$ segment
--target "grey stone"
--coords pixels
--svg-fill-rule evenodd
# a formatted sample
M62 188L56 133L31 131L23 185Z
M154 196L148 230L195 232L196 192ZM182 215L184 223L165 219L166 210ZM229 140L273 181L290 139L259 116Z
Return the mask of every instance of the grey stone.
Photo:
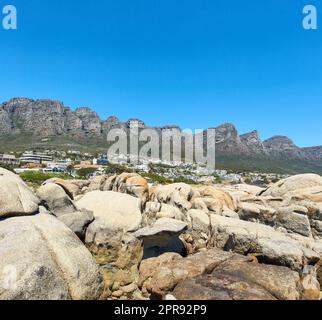
M159 247L166 246L173 237L177 237L183 232L187 229L188 225L185 223L174 219L166 218L159 218L156 222L152 227L146 227L141 229L134 233L134 236L144 241L145 248L158 246Z
M42 205L43 205L51 212L57 217L69 213L77 212L77 208L75 206L73 202L70 198L66 193L62 187L54 183L47 183L39 187L37 191L37 195L41 201Z
M59 220L61 221L77 235L81 240L85 240L86 231L89 224L93 222L94 218L93 214L90 212L85 212L79 211L81 212L74 212L65 214L58 217Z
M39 200L33 193L27 185L23 182L19 176L5 169L0 168L0 218L5 218L17 216L24 216L31 215L35 214L38 210Z
M29 217L20 217L10 218L0 223L0 299L19 300L35 300L88 299L98 299L101 293L102 281L98 268L90 253L73 232L57 219L51 215L42 214Z

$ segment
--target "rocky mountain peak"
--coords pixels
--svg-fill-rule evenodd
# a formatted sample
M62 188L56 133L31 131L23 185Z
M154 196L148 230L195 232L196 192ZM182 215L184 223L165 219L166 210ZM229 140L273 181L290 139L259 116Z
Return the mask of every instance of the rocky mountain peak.
M265 148L260 138L259 134L257 130L254 130L254 131L244 134L240 136L241 142L249 148L251 152L259 153L261 154L266 152Z
M235 126L230 123L226 123L221 125L216 128L216 150L224 154L237 154L241 153L246 152L246 148L242 143L237 130Z
M264 141L263 143L266 149L271 155L279 157L303 158L304 156L304 152L300 149L302 148L297 147L291 139L285 136L278 135Z
M277 150L282 148L283 149L294 149L298 148L291 139L285 136L283 136L277 135L279 136L274 136L264 141L264 144L266 148L274 150L277 149Z

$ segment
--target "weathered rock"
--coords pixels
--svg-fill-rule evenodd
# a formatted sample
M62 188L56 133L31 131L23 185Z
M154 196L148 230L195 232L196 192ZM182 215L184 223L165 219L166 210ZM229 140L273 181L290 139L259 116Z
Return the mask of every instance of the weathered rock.
M208 215L203 211L199 210L192 209L187 212L187 216L190 218L191 222L190 221L191 229L194 231L198 233L202 233L209 234L210 230L210 220Z
M312 233L316 236L320 238L322 238L322 221L316 220L312 220L310 221Z
M169 204L178 208L183 211L188 211L191 207L191 203L189 202L192 198L194 194L194 191L191 186L183 183L176 183L169 185L159 186L155 188L151 188L149 197L151 202L156 202Z
M177 237L183 232L187 229L187 224L173 219L166 218L162 218L157 220L153 227L146 227L141 229L134 233L134 236L144 241L144 245L146 248L153 247L158 246L156 247L161 247L166 246L173 237Z
M38 210L39 200L32 192L27 186L20 178L19 176L7 170L0 168L0 218L6 218L16 216L25 216L35 214Z
M309 201L322 203L322 186L316 186L314 187L313 187L297 189L296 190L289 193L290 197L291 197L294 199L308 200Z
M268 221L270 222L274 220L276 215L276 210L270 207L261 205L261 204L246 202L240 202L238 205L239 212L238 213L240 218L243 219L247 220L252 219L263 221Z
M126 286L122 287L122 291L125 293L131 293L137 289L137 285L134 283L132 283Z
M301 287L299 274L287 268L260 264L248 261L246 257L234 256L215 267L211 274L206 274L184 280L178 284L172 293L178 300L274 300L278 299L283 300L297 300L301 298Z
M156 295L160 298L173 290L178 283L188 278L191 278L198 275L211 272L215 267L227 259L229 259L233 254L228 252L224 252L217 249L213 249L201 252L183 259L180 255L173 253L166 253L158 257L145 260L143 260L140 266L140 274L139 287L145 287L152 295Z
M126 193L132 195L141 199L144 204L147 201L148 197L148 187L147 180L139 175L135 175L135 176L128 177L125 182L125 186L123 188L125 189Z
M312 235L311 231L310 222L307 216L302 214L299 214L294 212L290 212L290 210L286 208L284 210L282 209L279 210L277 218L277 222L276 224L281 226L285 228L289 231L308 237L311 237Z
M74 212L65 214L58 217L59 220L61 221L77 235L82 241L85 240L85 236L88 225L94 220L94 217L92 213L83 211L84 212Z
M183 221L185 220L185 215L176 207L166 204L162 203L161 206L159 214L156 215L157 218L165 217Z
M103 188L107 178L106 176L96 176L91 179L90 178L90 183L88 187L87 192L95 191L99 190L103 190Z
M40 205L39 208L39 214L47 214L52 215L52 214L48 209L43 206Z
M121 290L116 290L118 291L114 291L112 294L113 297L120 298L123 294L124 292Z
M317 278L317 274L316 269L314 266L305 266L304 270L302 272L302 281L303 295L303 299L310 300L320 300L320 284Z
M248 195L252 195L254 196L260 194L263 190L264 192L264 188L259 187L257 186L245 184L237 184L237 185L230 186L235 190L241 191L247 193Z
M184 256L187 254L185 244L179 239L179 235L187 229L187 224L180 221L168 218L159 218L152 227L146 227L141 229L134 233L137 238L143 240L144 252L143 259L155 257L167 252L175 252Z
M102 281L98 268L90 253L76 236L61 222L50 215L43 214L30 217L16 217L0 222L0 288L0 299L27 299L38 299L42 300L51 299L98 299L101 293ZM6 271L10 273L9 283L5 277Z
M227 185L219 186L217 187L221 189L224 191L229 193L234 200L234 203L237 203L246 199L256 196L265 190L265 189L256 186L252 186L245 184L238 184L236 185Z
M316 271L317 279L319 283L321 288L322 288L322 258L316 265Z
M217 249L213 249L201 252L183 259L180 255L173 253L166 253L156 258L153 258L142 261L140 268L140 274L139 287L144 287L154 296L161 298L174 289L178 283L186 279L205 273L210 273L219 264L233 256L233 254L228 252L224 252Z
M233 218L236 219L240 219L239 214L236 212L227 208L224 208L221 215L225 217Z
M148 199L148 187L147 180L136 173L128 173L126 172L119 175L115 175L107 178L105 182L101 185L100 190L106 191L111 190L117 192L125 193L141 199L143 206Z
M37 191L37 195L41 201L41 203L57 217L70 213L77 212L77 209L73 202L61 186L53 183L47 183L39 187Z
M236 210L236 204L235 204L233 199L230 194L222 190L216 188L214 187L209 186L205 187L197 188L200 195L203 199L207 206L209 210L209 211L213 211L217 213L221 213L225 207L226 208L227 208L234 211Z
M139 263L142 258L143 252L143 247L140 241L128 233L136 230L140 227L142 219L140 208L140 200L127 194L118 193L111 191L94 191L86 194L77 202L77 206L92 211L95 219L88 227L86 231L85 242L99 264L113 263L121 268L125 268Z
M76 202L77 206L93 212L95 220L87 229L86 238L86 242L90 243L94 242L98 244L108 243L112 235L119 232L123 233L137 230L140 226L142 218L140 207L140 200L134 197L125 194L108 191L94 191L86 194L78 201Z
M157 218L157 216L161 209L161 204L157 202L147 202L145 205L144 211L147 221L155 221ZM148 224L148 222L145 223Z
M279 232L275 230L271 227L260 224L228 218L216 215L211 215L212 235L212 239L209 244L224 250L230 250L242 254L254 253L261 261L273 264L289 267L294 270L300 271L305 264L315 264L319 259L322 253L321 244L311 239L297 235L290 235Z
M238 206L239 210L238 213L240 218L247 221L258 222L276 227L282 227L290 232L299 234L308 237L312 237L310 222L307 216L307 208L293 205L287 205L283 202L278 202L274 203L273 199L267 199L258 197L256 198L249 199L245 201L253 201L251 202L239 202Z
M293 192L299 189L309 188L322 186L322 177L318 175L314 174L300 174L302 175L297 175L281 180L272 186L262 193L263 196L272 196L276 197L283 196L291 192Z
M192 208L192 209L201 210L207 213L209 213L209 211L207 205L203 199L204 198L198 197L196 197L191 200Z
M82 189L89 186L90 182L89 180L65 180L58 178L53 178L44 182L44 184L53 183L54 183L62 187L65 191L68 196L73 200L74 200L74 198L82 193Z
M80 107L75 110L74 114L81 120L82 126L82 130L83 130L85 134L93 135L97 136L101 134L102 127L101 120L95 111L92 110L86 107Z

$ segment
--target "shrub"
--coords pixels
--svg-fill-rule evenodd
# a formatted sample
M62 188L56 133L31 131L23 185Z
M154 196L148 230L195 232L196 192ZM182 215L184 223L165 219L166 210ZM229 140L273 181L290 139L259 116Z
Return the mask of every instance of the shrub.
M118 164L113 164L109 163L106 168L105 171L106 174L120 174L125 172L129 173L133 172L133 171L126 167Z
M151 182L156 182L162 184L167 184L172 183L172 180L169 179L159 175L155 173L151 173L145 173L142 175L146 178Z
M0 162L0 167L1 167L12 172L14 172L14 168L11 166L7 164L3 163Z
M68 179L69 177L68 175L60 174L47 173L40 171L25 171L21 173L20 172L20 177L26 182L34 184L40 185L47 180L53 178L58 177L56 178Z
M179 183L192 184L196 184L196 182L190 179L180 176L181 177L175 178L173 179L173 183Z

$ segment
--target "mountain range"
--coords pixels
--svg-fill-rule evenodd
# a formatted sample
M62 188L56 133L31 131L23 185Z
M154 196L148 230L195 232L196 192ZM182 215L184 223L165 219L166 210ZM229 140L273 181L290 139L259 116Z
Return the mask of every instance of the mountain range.
M78 108L74 111L59 101L47 100L36 100L25 98L14 98L0 105L0 150L4 152L13 151L22 151L28 149L40 149L54 147L58 149L67 149L71 148L105 150L107 145L106 134L111 128L123 128L128 129L131 121L137 120L141 129L147 127L143 121L138 119L130 119L126 122L120 121L117 117L111 116L105 120L101 119L95 111L85 107ZM285 136L275 136L262 142L257 131L240 135L233 124L227 123L216 127L216 158L219 166L225 168L237 168L245 170L267 170L290 173L301 172L313 172L322 173L322 146L302 148L295 145L292 140ZM155 128L160 131L170 128L180 128L174 125Z

